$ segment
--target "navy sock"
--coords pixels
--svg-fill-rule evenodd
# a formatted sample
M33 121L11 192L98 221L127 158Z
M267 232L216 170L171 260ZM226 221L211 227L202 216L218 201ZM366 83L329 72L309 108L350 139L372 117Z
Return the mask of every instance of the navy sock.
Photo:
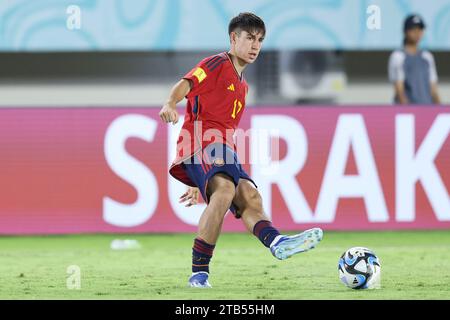
M195 238L194 243L192 257L192 273L199 272L205 272L209 273L209 262L212 257L215 246L207 243L200 238Z
M270 221L262 220L256 223L253 229L253 233L264 245L265 246L269 248L271 243L275 238L276 236L280 235L279 231L273 227Z

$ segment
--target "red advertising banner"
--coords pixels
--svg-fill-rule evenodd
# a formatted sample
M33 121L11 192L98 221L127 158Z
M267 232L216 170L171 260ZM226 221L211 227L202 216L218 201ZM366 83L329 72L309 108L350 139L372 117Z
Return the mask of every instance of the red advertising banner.
M299 230L316 226L329 230L410 229L450 229L450 107L393 107L389 106L351 107L322 106L306 107L272 107L248 108L241 122L244 147L238 151L244 167L256 182L263 198L265 210L277 227L283 230ZM205 204L187 208L177 202L186 187L168 175L168 167L175 155L175 143L181 126L166 125L159 120L157 108L2 108L0 112L0 234L47 234L113 232L190 232L194 230ZM223 231L245 231L243 224L229 213L223 227Z

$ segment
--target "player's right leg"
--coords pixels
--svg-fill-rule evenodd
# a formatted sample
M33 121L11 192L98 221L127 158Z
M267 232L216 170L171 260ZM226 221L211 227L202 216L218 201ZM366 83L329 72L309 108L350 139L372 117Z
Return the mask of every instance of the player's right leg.
M198 236L209 243L216 243L219 236L225 214L230 207L235 194L235 186L231 178L222 173L217 173L211 178L209 180L207 187L208 204L200 219L198 227Z
M197 236L194 241L192 260L192 274L189 280L190 287L211 287L208 280L209 276L209 264L212 257L214 248L220 233L225 215L229 208L234 197L235 191L235 185L231 178L226 175L221 173L217 173L208 180L206 191L207 206L200 219L199 223Z

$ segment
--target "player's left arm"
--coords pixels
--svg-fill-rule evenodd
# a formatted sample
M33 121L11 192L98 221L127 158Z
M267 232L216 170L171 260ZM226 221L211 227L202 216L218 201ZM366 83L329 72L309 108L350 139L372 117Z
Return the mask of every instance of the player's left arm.
M436 81L435 83L431 83L431 93L432 99L434 104L441 104L441 102L438 91L438 85Z

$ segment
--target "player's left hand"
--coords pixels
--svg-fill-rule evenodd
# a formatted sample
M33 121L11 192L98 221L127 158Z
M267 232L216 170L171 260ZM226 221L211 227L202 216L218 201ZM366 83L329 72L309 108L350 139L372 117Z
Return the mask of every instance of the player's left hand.
M179 203L186 203L185 206L188 207L195 205L198 203L199 194L200 192L198 188L193 187L189 187L185 193L180 197Z

